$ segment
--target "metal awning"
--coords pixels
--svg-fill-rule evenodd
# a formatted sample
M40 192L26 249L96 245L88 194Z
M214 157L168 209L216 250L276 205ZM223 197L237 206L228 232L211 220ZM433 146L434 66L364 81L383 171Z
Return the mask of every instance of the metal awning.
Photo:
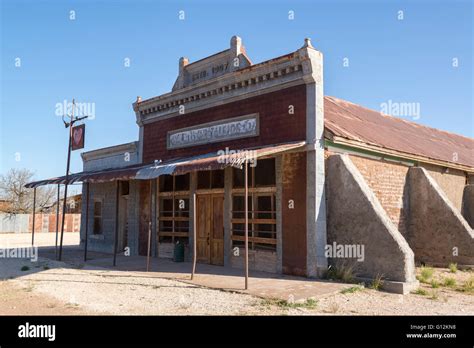
M145 167L144 165L135 165L126 167L110 169L106 169L94 171L87 171L71 174L68 176L67 185L79 182L85 182L96 183L120 180L129 180L134 178L138 170ZM65 175L60 177L57 177L48 179L31 182L25 185L26 188L34 188L45 185L56 184L66 184Z
M213 153L192 157L185 160L179 160L168 163L151 165L144 168L140 168L137 172L135 179L142 180L148 180L156 178L162 175L178 175L198 171L222 169L229 166L234 166L241 167L243 162L247 160L251 160L303 147L307 144L304 141L302 142L297 142L272 145L264 147L243 149L235 152L228 151L223 153Z
M121 180L148 180L156 178L162 175L176 175L185 174L193 171L222 169L229 166L236 166L240 167L245 160L251 160L303 147L307 144L304 142L296 142L280 144L276 144L263 147L242 149L235 152L228 151L221 154L215 152L196 156L184 159L178 159L163 163L141 165L136 165L120 168L106 169L94 171L86 171L68 175L67 185L80 182L97 183ZM34 188L45 185L58 184L66 184L65 176L61 176L48 179L31 182L25 185L26 188Z

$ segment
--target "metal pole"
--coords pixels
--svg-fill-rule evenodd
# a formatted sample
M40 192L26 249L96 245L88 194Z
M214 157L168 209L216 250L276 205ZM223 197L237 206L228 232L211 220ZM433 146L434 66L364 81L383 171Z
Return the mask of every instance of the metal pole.
M150 220L149 224L148 233L148 238L147 255L147 263L146 270L148 273L150 266L150 259L151 241L151 227L152 223Z
M196 192L193 192L193 265L192 269L191 280L193 280L195 272L196 267L197 253L197 216L196 211L197 213L196 200Z
M58 249L57 251L58 241L59 223L59 214L60 196L60 184L58 184L57 200L56 217L56 227L55 246L55 256L56 260L58 256Z
M152 208L153 210L152 201L152 197L153 185L151 179L150 182L150 203L149 201L150 206L150 210L149 215L150 213L149 219L148 236L147 255L147 264L146 269L147 273L149 271L150 261L151 240L152 217Z
M114 249L113 262L113 266L116 266L116 259L118 244L118 224L119 204L119 182L117 179L116 184L116 201L115 220L115 234Z
M84 262L88 261L87 260L87 256L88 238L88 234L89 216L88 218L89 212L89 184L87 181L86 186L86 201L85 210L86 208L85 215L85 241L84 258Z
M33 210L32 233L32 246L34 246L34 242L35 224L35 220L36 196L36 186L34 189L33 206Z
M67 160L67 166L65 178L65 183L62 216L61 235L60 239L59 258L57 259L61 260L62 256L62 251L64 231L65 218L66 214L66 205L67 193L69 174L70 165L72 134L75 106L75 101L73 98L72 107L72 112L70 120L69 129L68 153Z
M246 160L245 163L245 290L249 289L248 288L248 278L249 274L248 263L248 164Z

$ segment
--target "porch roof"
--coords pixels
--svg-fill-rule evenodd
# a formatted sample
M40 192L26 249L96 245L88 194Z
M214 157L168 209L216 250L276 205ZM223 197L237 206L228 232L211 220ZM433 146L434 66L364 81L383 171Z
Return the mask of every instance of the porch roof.
M306 141L298 142L279 144L256 148L250 148L241 150L235 153L228 152L218 153L213 153L192 157L185 160L178 160L169 163L150 165L145 168L139 169L135 178L141 180L153 179L166 174L176 175L185 174L193 171L222 169L229 166L234 166L241 167L242 163L249 159L254 159L300 148L306 145Z
M258 158L296 149L304 147L307 143L305 141L270 145L264 147L243 149L236 153L212 153L204 154L184 159L176 159L168 162L142 165L142 164L119 168L106 169L94 171L87 171L71 174L68 177L67 184L82 182L96 183L120 180L148 180L156 178L162 175L178 175L201 170L209 170L222 169L229 166L240 166L247 159ZM25 185L26 188L34 188L45 185L56 184L66 184L66 180L65 176L61 176L48 179L30 182Z

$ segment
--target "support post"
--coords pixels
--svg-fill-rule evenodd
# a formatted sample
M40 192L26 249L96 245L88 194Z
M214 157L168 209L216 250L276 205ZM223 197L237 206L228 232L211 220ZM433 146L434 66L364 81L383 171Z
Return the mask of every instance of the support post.
M60 184L58 184L57 191L57 195L56 220L56 226L55 245L55 257L57 260L58 254L58 242L59 224L59 214L60 196Z
M86 186L86 193L85 220L85 236L84 255L84 262L88 261L87 260L88 237L89 214L89 184L87 181Z
M115 219L115 231L114 246L113 265L114 266L116 266L116 259L118 244L118 230L119 230L118 226L119 202L119 191L120 189L119 180L116 180L116 200Z
M245 290L249 289L248 288L248 281L249 271L248 266L249 268L248 262L249 258L248 257L248 163L246 159L245 162Z
M191 280L193 280L195 272L196 267L197 253L197 216L196 211L197 213L196 200L196 193L194 190L193 195L193 264L192 269Z
M62 255L63 238L64 234L64 230L66 211L66 206L68 183L69 178L70 162L72 143L72 132L74 116L75 106L75 101L73 98L72 112L69 125L69 135L68 146L67 165L65 179L64 199L63 202L62 216L61 235L60 240L59 257L59 261L61 261Z
M153 189L153 184L151 180L150 181L150 199L149 203L150 207L149 216L148 237L147 252L147 260L146 269L147 273L149 271L150 263L151 242L151 240L152 222L153 210L153 199L152 195Z
M33 215L32 220L33 218L32 225L32 246L34 246L34 241L35 225L36 201L36 192L37 188L35 186L34 190L33 203Z
M148 238L147 255L147 260L146 271L149 272L150 264L150 260L151 242L151 227L152 223L153 222L149 221L148 234Z

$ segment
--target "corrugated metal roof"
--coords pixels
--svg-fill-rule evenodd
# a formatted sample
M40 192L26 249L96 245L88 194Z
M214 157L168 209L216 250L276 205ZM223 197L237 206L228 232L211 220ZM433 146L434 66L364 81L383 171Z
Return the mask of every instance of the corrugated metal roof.
M162 175L169 174L178 175L196 171L222 169L229 166L239 166L248 155L252 159L296 149L305 146L306 142L297 142L281 144L277 144L268 146L250 149L244 149L237 153L228 153L220 154L212 153L197 156L183 160L176 160L168 163L153 165L139 170L136 175L135 179L144 180L154 179Z
M134 178L137 172L140 168L145 167L142 165L135 165L126 167L113 169L108 169L93 171L87 171L76 173L70 174L67 181L69 185L78 182L86 182L95 183L111 181L118 180L128 180ZM33 188L45 185L58 184L66 184L65 176L60 176L62 177L57 177L48 179L31 182L25 185L26 188Z
M396 117L385 115L379 112L334 97L326 96L324 100L325 122L325 129L335 136L403 153L415 155L451 163L474 167L474 139L425 126Z
M78 173L70 174L68 178L68 184L80 182L98 183L119 180L128 180L132 179L143 180L153 179L166 174L178 175L200 170L209 170L220 169L237 164L243 159L242 154L245 154L252 150L253 151L250 155L256 158L291 150L302 147L307 143L303 142L294 142L292 143L278 144L259 148L245 149L241 152L235 155L229 154L220 155L215 152L196 156L190 158L170 160L168 162L156 164L136 165L122 168L98 170L99 171L87 171ZM53 178L26 183L25 187L30 188L53 184L66 184L65 176Z

